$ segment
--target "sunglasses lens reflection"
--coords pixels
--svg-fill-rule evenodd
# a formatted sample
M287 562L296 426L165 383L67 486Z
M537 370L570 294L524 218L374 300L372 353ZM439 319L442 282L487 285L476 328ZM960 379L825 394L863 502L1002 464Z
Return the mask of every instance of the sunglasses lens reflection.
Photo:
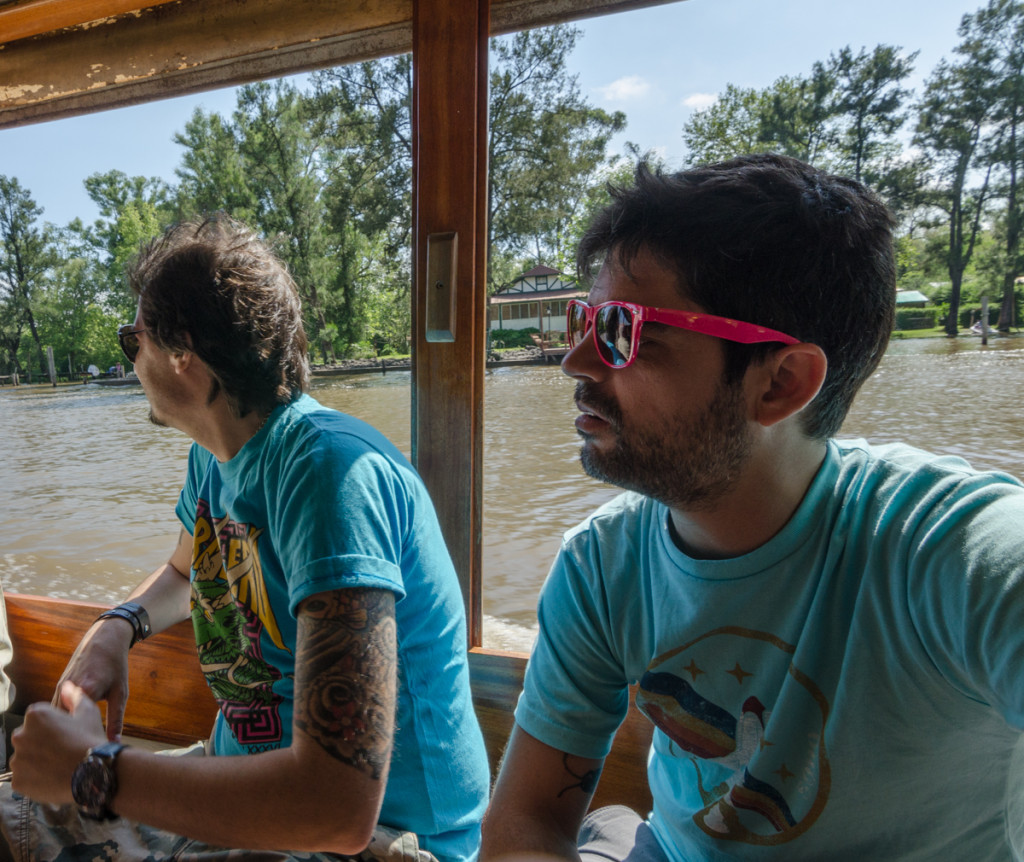
M134 364L140 348L140 341L137 332L131 331L130 326L126 325L119 328L118 335L119 343L123 352L130 363Z
M602 356L607 363L616 367L624 366L629 362L632 343L633 316L630 310L621 306L607 306L599 310L595 321L598 346Z
M575 347L585 336L587 328L586 319L586 312L584 308L573 303L569 308L567 339L571 347Z

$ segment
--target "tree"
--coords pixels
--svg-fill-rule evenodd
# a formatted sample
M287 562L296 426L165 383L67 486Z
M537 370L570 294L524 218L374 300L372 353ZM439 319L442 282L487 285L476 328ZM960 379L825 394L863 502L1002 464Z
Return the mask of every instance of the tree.
M549 262L565 256L572 224L595 176L606 161L609 137L624 126L624 115L604 112L589 105L580 93L576 78L567 72L567 59L580 32L564 25L492 40L492 70L490 76L490 165L488 281L492 289L519 274L526 261ZM357 224L359 235L377 244L379 231L385 231L385 248L405 267L411 216L411 127L410 118L411 62L408 56L316 73L313 77L320 116L328 117L331 156L326 165L330 176L329 215L335 233L341 237L343 225ZM411 283L411 274L403 281L396 269L389 268L389 284ZM376 284L365 293L378 296Z
M411 109L412 67L410 55L328 70L314 75L315 113L322 127L319 133L329 142L325 159L327 215L335 240L336 271L334 294L347 313L338 317L339 338L347 343L366 340L394 352L407 353L411 316L411 174L412 152Z
M279 250L300 287L310 338L329 362L335 353L369 338L391 350L407 350L408 330L398 332L409 316L411 277L411 57L403 56L314 73L309 93L285 81L241 87L232 121L197 111L175 141L185 148L175 206L180 215L222 207L279 240ZM491 284L527 259L557 259L568 247L575 217L606 157L610 136L624 127L624 115L607 113L587 104L566 65L579 33L565 26L524 33L492 43L495 60L491 76L491 240L488 269Z
M319 345L325 361L334 361L334 345L328 335L328 296L334 268L329 240L324 227L325 203L323 197L325 178L320 165L321 144L314 132L308 102L294 85L280 80L272 84L262 83L248 85L240 89L234 117L234 130L255 202L255 222L268 237L278 237L277 250L289 267L303 298L314 343Z
M232 126L216 113L207 114L197 107L186 124L184 132L175 134L173 140L184 148L181 164L174 172L180 181L176 192L176 204L179 218L184 219L223 211L246 223L254 221L256 213L256 197L251 187L246 165Z
M709 107L694 112L683 125L682 135L688 151L687 163L691 165L714 163L740 155L763 151L769 146L761 137L763 117L767 109L767 91L727 84L725 91Z
M52 255L46 232L35 223L43 211L33 200L28 190L22 188L17 179L0 175L0 334L6 354L6 364L13 369L19 369L18 351L24 329L28 327L35 345L40 374L44 373L47 366L43 354L43 347L35 313L35 304L46 273L52 262Z
M529 258L538 263L564 255L569 226L584 198L592 176L607 161L607 147L611 136L625 127L625 115L620 112L611 114L589 105L580 93L577 78L568 73L567 60L581 33L578 29L562 25L491 40L493 67L490 77L490 141L489 234L491 254ZM495 276L493 261L489 260L488 279L492 290L502 284Z
M629 142L625 145L626 155L612 160L600 169L586 186L582 200L569 225L567 232L567 241L555 264L562 273L573 274L576 270L576 251L585 231L596 214L611 202L610 189L615 188L625 188L631 186L639 163L644 162L653 170L664 169L664 161L653 151L642 152L636 144Z
M832 120L834 116L834 95L837 83L834 70L819 62L815 63L810 77L784 76L775 81L765 93L765 108L761 115L759 136L768 149L823 167L828 167L834 159L836 133Z
M1000 245L995 260L1001 298L998 328L1007 332L1014 321L1015 309L1015 278L1024 273L1024 251L1021 246L1024 227L1024 201L1021 196L1020 185L1024 168L1024 4L1015 0L992 0L986 7L964 17L960 31L964 40L957 50L978 68L978 77L984 79L986 96L993 104L987 123L983 160L997 172L997 186L1005 205L996 225Z
M832 55L826 66L829 75L834 82L834 92L830 110L839 127L836 144L843 157L845 171L859 182L877 186L884 172L880 167L888 162L901 148L892 138L906 121L905 104L912 93L900 85L912 73L916 52L905 58L900 56L901 48L879 44L870 54L863 48L855 57L849 45Z
M856 55L848 45L822 62L816 62L808 76L782 76L764 89L740 88L730 83L713 105L692 115L682 129L690 165L718 161L749 153L772 151L792 156L822 168L847 174L877 189L898 212L916 204L921 172L918 161L905 159L893 137L906 120L905 105L911 93L900 85L912 70L915 54L902 58L899 48L879 44L871 53L862 48Z
M942 59L926 83L914 139L930 160L932 180L925 202L944 212L948 234L947 266L951 282L950 307L945 326L948 335L955 336L959 331L958 316L963 275L970 262L980 234L985 207L990 194L991 164L985 165L981 157L982 135L991 118L992 102L988 76L980 55L965 42L955 49L965 58L955 65ZM959 32L966 37L967 18Z
M45 343L53 348L58 367L66 365L72 373L91 363L105 369L121 358L115 334L117 324L125 322L124 317L106 307L100 267L89 245L84 241L80 224L73 224L54 232L54 264L39 297L38 316Z
M730 84L714 104L693 114L684 124L683 137L689 152L687 160L689 164L709 163L756 152L773 151L818 164L830 153L834 134L831 122L835 78L833 73L821 63L816 63L810 77L782 76L762 90L740 88Z
M125 273L127 265L143 243L157 236L173 220L172 191L164 180L139 176L130 177L118 170L90 175L84 182L87 193L99 209L100 217L90 227L81 230L82 236L101 265L95 274L104 288L102 300L119 320L133 320L135 315L136 300L127 288Z

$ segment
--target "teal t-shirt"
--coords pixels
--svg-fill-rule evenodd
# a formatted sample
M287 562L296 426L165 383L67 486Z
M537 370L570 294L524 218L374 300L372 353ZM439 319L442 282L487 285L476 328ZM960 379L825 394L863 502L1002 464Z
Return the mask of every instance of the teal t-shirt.
M190 450L188 476L175 511L193 536L192 611L201 664L220 707L213 740L217 755L240 755L289 746L291 740L298 605L319 592L352 587L390 589L396 596L399 686L394 747L380 823L418 833L422 846L443 860L472 860L478 854L480 822L487 802L489 769L469 690L464 609L459 586L429 496L411 465L383 436L361 421L321 406L307 395L274 410L264 427L229 462L221 463L196 444Z
M666 507L636 494L621 495L567 534L539 600L540 635L530 662L515 720L527 733L556 748L585 757L603 757L628 706L628 684L639 683L635 702L656 726L647 772L655 804L649 821L672 862L716 860L866 861L1008 860L1006 802L1012 752L1024 723L1024 488L1008 475L976 472L958 458L939 458L908 447L832 441L820 470L791 521L769 542L743 557L712 561L689 558L672 542Z

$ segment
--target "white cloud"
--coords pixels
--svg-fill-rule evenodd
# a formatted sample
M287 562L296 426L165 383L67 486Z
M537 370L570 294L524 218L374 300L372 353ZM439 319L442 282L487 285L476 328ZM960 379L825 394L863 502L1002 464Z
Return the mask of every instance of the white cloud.
M650 92L650 84L640 76L635 75L618 79L607 86L596 88L605 101L624 101L644 97Z
M694 93L682 100L683 106L696 110L702 110L707 108L714 104L717 100L717 94L701 93Z

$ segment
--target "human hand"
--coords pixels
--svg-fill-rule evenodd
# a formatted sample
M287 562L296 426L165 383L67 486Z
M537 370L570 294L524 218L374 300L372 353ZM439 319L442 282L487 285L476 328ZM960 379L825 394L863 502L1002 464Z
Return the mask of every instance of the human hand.
M60 704L34 703L27 708L23 724L12 733L14 752L10 762L13 790L39 802L54 804L65 804L73 801L71 793L71 776L90 748L104 743L107 739L98 707L79 686L67 681L59 689Z
M119 740L123 729L123 719L129 691L128 676L128 654L134 630L128 622L117 618L108 618L93 625L80 642L57 684L51 706L62 707L62 691L66 682L74 683L91 701L107 701L107 716L106 733L109 740Z

